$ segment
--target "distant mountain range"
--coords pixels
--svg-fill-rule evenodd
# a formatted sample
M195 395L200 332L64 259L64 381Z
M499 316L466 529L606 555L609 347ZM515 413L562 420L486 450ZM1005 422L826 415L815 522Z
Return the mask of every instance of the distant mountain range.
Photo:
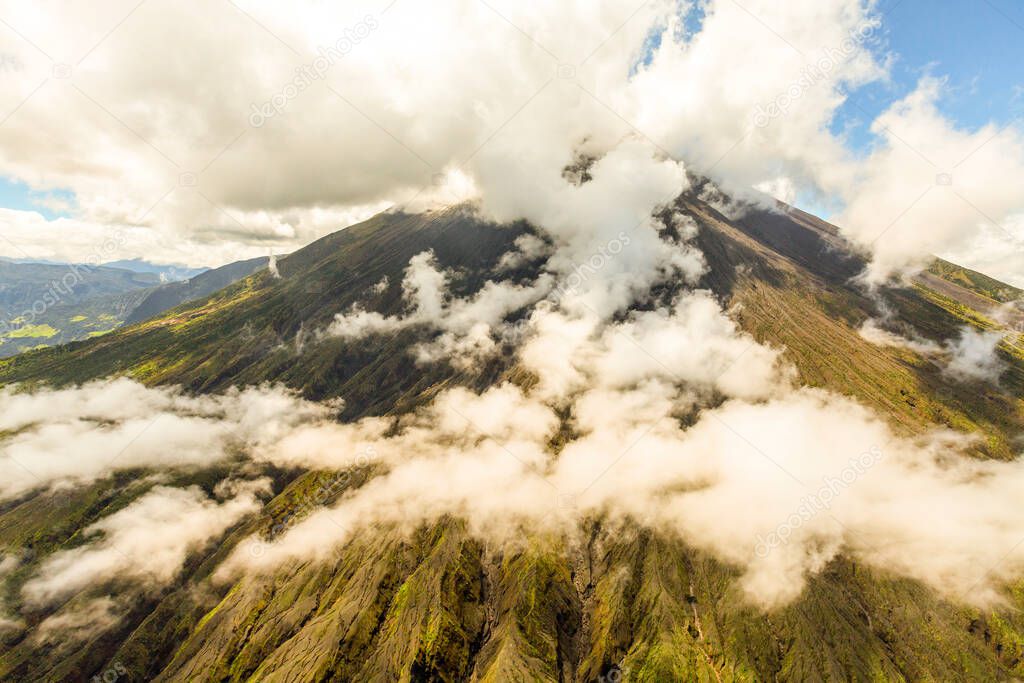
M208 267L192 268L178 264L163 264L150 262L142 259L123 259L100 264L99 267L125 270L140 274L156 275L159 282L170 282L186 280L212 269ZM68 262L43 259L0 257L0 262L29 265L71 266Z
M161 282L173 282L187 280L210 270L208 267L190 268L180 265L152 263L139 259L113 261L102 265L106 267L118 268L138 273L154 274L158 276Z
M268 266L268 257L259 257L233 263L212 270L206 269L183 281L171 282L149 291L147 295L125 320L128 325L144 321L174 307L213 293Z
M8 357L26 350L47 347L102 335L128 323L139 322L175 306L212 293L266 266L269 260L264 257L226 265L216 269L185 269L137 260L115 262L99 266L0 259L0 357Z

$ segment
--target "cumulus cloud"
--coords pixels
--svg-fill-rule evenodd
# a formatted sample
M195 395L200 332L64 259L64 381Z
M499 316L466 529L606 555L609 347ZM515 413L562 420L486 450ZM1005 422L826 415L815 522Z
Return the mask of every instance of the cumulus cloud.
M257 511L262 506L255 494L269 490L269 479L252 483L233 497L221 502L210 499L197 487L182 489L158 486L123 509L83 529L86 538L98 534L99 539L73 549L58 552L43 563L38 572L23 588L23 595L29 603L37 606L53 603L92 586L115 579L138 584L146 588L160 587L174 579L190 552L200 549L246 515Z
M907 349L922 355L930 355L940 353L943 348L938 344L918 336L908 337L886 329L878 320L868 318L857 331L863 339L877 345Z
M214 397L189 397L171 389L148 389L127 380L35 395L6 392L2 426L18 435L39 433L48 421L88 423L76 442L88 444L88 433L153 413L223 422L251 458L284 467L339 471L370 464L378 475L328 507L314 506L273 540L256 537L243 544L217 572L222 580L247 571L272 571L286 560L322 560L353 534L391 526L406 530L448 514L464 517L475 534L499 544L542 530L572 535L583 520L602 516L612 524L634 522L675 536L742 570L740 584L753 603L770 608L797 598L806 580L841 553L882 570L917 579L950 597L985 604L997 599L1001 585L1024 569L1024 554L1005 554L1024 531L1024 520L1014 499L1024 476L1021 462L985 463L964 456L969 438L940 430L912 440L895 434L884 421L856 402L823 391L797 388L779 349L767 348L739 330L709 293L685 289L669 304L603 317L571 298L542 301L528 314L516 360L532 377L520 385L507 382L478 393L461 388L447 390L414 414L338 423L329 420L330 406L314 406L266 388ZM197 490L160 488L86 530L103 537L48 559L24 590L32 604L45 604L117 576L148 586L172 580L187 555L259 506L252 491L224 483L219 504ZM474 298L453 305L440 272L425 255L408 291L443 325L459 321ZM668 241L655 247L648 273L655 277L689 246ZM599 282L593 290L613 299L603 310L616 311L623 295ZM153 562L124 558L122 545L141 552ZM937 512L921 515L920 500L934 500ZM64 479L85 476L62 463Z
M324 334L349 339L354 339L376 334L393 334L405 328L420 326L439 331L440 335L430 342L419 344L415 351L421 362L448 358L464 364L494 354L500 348L494 338L509 315L521 310L545 296L551 289L552 278L545 276L526 286L507 281L487 281L479 291L467 298L453 298L447 293L454 274L440 269L432 252L426 251L412 258L402 283L403 297L410 310L404 315L387 316L355 306L348 312L337 315ZM381 291L379 283L370 289L372 294Z
M528 233L517 238L514 243L516 249L503 255L498 265L498 271L515 270L550 253L550 246L543 240L535 235Z
M71 605L44 619L33 629L32 640L36 645L55 644L64 648L95 637L118 623L125 610L112 598L107 596L90 600L81 605Z
M696 232L676 215L672 221L683 227L678 243L661 235L662 226L652 213L677 197L688 185L682 164L663 158L649 143L629 135L591 164L586 183L570 183L562 173L563 156L550 157L556 145L542 145L527 151L511 148L490 167L480 183L485 189L479 208L483 215L501 223L525 217L550 240L551 246L535 237L520 241L506 257L513 262L522 256L524 248L546 254L540 277L526 286L508 281L487 281L471 298L451 299L446 296L451 277L440 269L429 251L412 258L403 281L403 295L411 310L404 316L387 316L358 308L337 317L327 333L352 339L374 333L390 333L414 325L430 325L443 333L438 340L419 349L420 359L479 357L497 350L494 337L509 333L501 326L506 317L544 298L566 312L602 320L628 307L657 283L675 278L694 283L706 269L702 254L685 242Z
M951 375L962 380L977 380L997 383L1005 367L997 352L999 346L1003 339L1003 334L998 331L981 331L974 328L964 326L958 339L947 343L947 348L951 355L946 371Z
M876 345L908 349L942 364L944 373L959 381L987 381L997 385L1006 366L998 354L998 349L1004 338L1004 333L996 330L981 331L968 325L961 326L958 337L939 344L913 333L908 337L887 329L874 319L868 319L858 330L861 337Z
M629 136L614 145L590 167L591 180L578 186L563 179L561 171L572 149L554 142L522 150L513 138L496 140L493 146L508 153L487 161L481 172L484 214L502 222L524 217L551 238L555 248L545 267L563 281L577 274L576 281L562 295L560 305L578 312L590 311L604 317L622 309L661 278L680 271L684 278L692 280L700 275L703 264L695 253L676 248L661 238L652 211L676 198L688 185L682 164L659 157L659 151L640 138ZM538 111L511 124L522 128L540 127L533 117L546 121L550 114L537 105Z
M1024 524L1013 508L1011 489L992 482L1020 479L1021 464L976 465L964 455L967 439L939 431L915 441L895 435L883 421L849 399L792 386L794 374L774 350L742 334L709 293L685 290L666 306L650 301L652 286L670 279L693 284L704 270L704 260L686 241L695 231L684 215L670 217L683 241L668 236L654 215L688 186L684 168L647 139L608 123L603 142L579 137L587 159L586 178L565 177L580 152L563 144L575 123L551 116L564 92L539 95L532 111L510 124L510 136L493 141L502 154L478 160L479 211L500 223L526 217L552 246L540 272L552 278L553 295L534 305L523 325L517 360L534 378L525 386L505 384L477 395L463 390L448 391L414 416L302 428L265 457L326 469L349 461L356 452L373 451L382 473L332 506L309 515L273 541L255 538L237 551L219 573L223 579L246 570L270 571L284 561L324 558L352 534L390 524L406 530L449 513L465 518L473 531L499 543L542 529L571 534L584 517L605 516L616 522L634 521L673 534L744 570L741 583L753 602L769 608L796 598L806 579L843 551L873 566L924 581L936 590L968 601L992 601L1001 582L1020 569L1020 558L1010 557L999 574L978 577L977 572ZM474 335L473 324L484 319L488 334L502 319L481 314L497 283L487 283L475 299L450 300L445 274L423 253L411 263L402 287L411 312L396 318L357 310L339 319L353 336L425 322L470 345L490 334ZM946 539L904 502L917 496L951 498ZM840 482L827 502L799 524L788 522L833 479ZM984 508L985 525L998 530L988 537L972 534L974 501L985 494L999 500ZM541 143L524 149L516 142L529 132ZM917 544L913 553L892 550L910 538ZM582 99L574 105L586 113L591 103ZM855 482L844 481L855 464ZM894 519L873 512L886 508Z
M296 246L392 204L435 194L443 201L464 198L475 174L458 171L553 74L559 65L501 17L526 24L566 49L566 57L581 61L636 9L623 2L597 8L569 2L534 8L505 3L493 8L460 0L427 7L412 3L383 12L376 2L357 2L335 7L307 1L286 10L270 2L253 2L213 7L201 2L141 6L121 25L124 7L112 1L85 13L46 2L29 9L18 3L4 3L4 17L43 50L6 33L3 48L12 66L4 111L21 106L0 131L7 151L3 171L39 188L67 188L76 196L76 219L91 226L136 225L160 233L159 248L170 249L175 238L191 239L197 245L232 243L237 247ZM24 223L40 217L26 211L9 218L17 247L34 253L45 245ZM615 41L594 55L592 64L622 63L634 46ZM172 65L154 49L158 36L174 36L177 59ZM633 37L644 30L653 9L642 11L620 35ZM109 193L110 178L118 178L119 193ZM139 251L148 245L130 243L122 251ZM53 234L61 226L42 220Z
M0 558L0 578L3 578L19 565L20 559L17 555L4 553Z
M504 385L478 395L460 389L443 395L421 413L393 424L376 419L322 430L312 426L282 448L310 466L334 467L358 448L372 448L386 472L331 506L311 515L273 542L251 539L221 568L221 578L242 571L271 571L283 561L324 558L353 535L392 525L406 530L449 513L465 518L473 531L499 544L542 530L572 534L584 518L603 515L612 523L630 520L677 536L744 570L741 584L753 602L770 608L798 597L806 579L842 552L879 569L917 579L949 597L984 604L997 599L999 585L1024 570L1024 553L1005 554L1024 532L1024 517L1014 502L1024 474L1022 463L981 462L962 454L970 439L940 430L915 440L897 436L886 423L856 402L814 389L784 390L765 401L734 397L719 407L702 410L692 426L686 426L688 381L697 366L668 356L666 370L571 386L561 396ZM557 410L569 401L568 443L552 454L550 444L561 423Z
M536 378L524 387L506 383L477 395L463 388L445 392L416 414L397 418L373 418L343 425L308 425L264 454L274 461L316 468L343 468L357 452L373 452L381 474L333 505L310 514L273 541L253 537L217 573L222 580L246 571L271 571L285 561L324 559L353 535L390 525L406 531L447 514L465 518L473 532L499 544L542 530L572 535L585 518L603 517L613 524L631 521L672 534L743 570L740 584L752 602L769 609L797 598L807 579L842 553L879 569L920 580L946 596L984 605L998 599L1000 586L1024 569L1024 554L1004 555L1024 531L1013 490L1024 475L1023 463L984 463L966 456L970 438L939 430L914 440L896 435L887 423L856 402L823 391L794 388L792 372L779 353L740 332L709 293L685 290L668 306L630 312L620 319L602 316L571 298L542 301L528 317L518 360ZM665 241L648 255L652 279L673 259ZM919 512L920 500L946 500L939 525ZM614 313L622 295L600 282L593 290L612 300L603 309ZM995 572L979 572L1003 559Z
M970 130L958 126L940 111L940 100L949 90L943 78L927 76L868 125L876 141L871 153L862 158L829 128L849 92L886 77L891 58L884 45L884 18L868 3L842 1L774 3L767 0L738 4L724 1L708 3L700 32L686 42L663 39L650 64L639 71L616 104L633 108L636 126L699 170L706 169L728 194L755 202L752 187L790 203L801 193L822 197L842 207L834 219L847 237L873 255L868 277L879 282L896 273L919 269L936 254L1018 283L1022 273L1020 218L1024 207L1016 190L1024 173L1022 133L1018 126L992 123ZM664 35L681 32L671 19ZM757 54L757 68L751 64L750 54ZM671 79L674 85L668 92L663 84Z
M994 267L998 276L1020 283L1022 269L1020 219L1024 207L1017 189L1024 180L1024 141L1019 130L990 124L974 131L959 129L939 113L938 102L945 86L942 80L930 77L923 79L916 90L890 108L872 123L872 130L886 141L866 159L851 190L847 194L847 205L837 220L851 239L870 249L874 256L868 276L877 281L908 267L922 267L935 254L972 265Z
M315 406L266 387L209 398L115 382L123 401L91 397L107 386L1 397L0 424L13 432L0 446L6 497L56 483L93 481L118 467L196 466L239 454L289 467L344 470L370 452L379 475L270 539L252 538L218 572L269 571L288 559L321 559L355 532L384 524L409 529L447 513L465 517L473 531L497 542L545 529L571 534L585 517L632 521L670 533L742 570L741 584L755 603L769 607L795 599L807 578L841 553L968 601L986 602L1024 568L1024 551L1009 550L1024 532L1017 496L1024 472L1020 463L983 463L965 457L966 438L938 431L914 440L896 435L884 421L848 398L793 386L795 374L780 354L740 331L710 293L692 290L707 264L690 242L697 228L683 213L657 219L689 185L689 173L711 176L722 200L766 201L760 190L790 198L799 188L838 195L847 201L848 235L873 252L872 279L919 262L928 251L962 245L966 213L927 212L942 225L925 241L911 225L891 241L874 238L872 201L892 208L907 190L901 175L908 158L892 131L910 125L924 136L948 134L928 82L874 124L882 143L868 159L855 158L829 128L847 90L884 77L887 68L873 36L879 21L870 5L852 0L708 2L700 33L688 36L678 2L524 3L455 0L430 5L398 3L381 15L376 7L245 3L246 17L228 4L146 4L73 70L73 80L39 91L0 130L11 149L0 168L34 183L74 189L83 220L122 222L197 240L279 244L310 237L341 212L409 200L415 208L469 199L480 216L501 223L528 220L537 235L520 239L497 275L536 259L535 280L491 279L465 298L451 295L453 278L427 251L412 258L401 284L406 311L392 316L356 307L338 317L326 333L351 338L421 326L428 339L413 350L421 359L480 358L512 339L525 380L477 392L452 388L412 415L333 423L330 406ZM195 490L159 489L87 530L104 537L49 559L25 590L28 598L44 603L121 572L138 583L169 581L188 554L257 506L252 493L216 503ZM977 150L950 186L1000 215L1014 209L983 168L988 148ZM19 45L19 86L26 93L47 60ZM10 19L28 31L52 18L49 5L11 8ZM162 561L129 567L116 551L123 541ZM167 61L155 31L182 37L181 60ZM980 342L966 338L950 350L977 370ZM985 131L950 136L951 152L969 151ZM84 11L75 33L87 35L103 12ZM670 302L651 296L665 282L680 292ZM996 168L1014 179L1015 151ZM299 89L304 66L325 72ZM124 194L109 196L110 177L124 180ZM338 57L319 56L317 45L334 46ZM170 527L175 514L195 521ZM83 112L69 127L66 112Z
M371 289L371 292L376 295L383 294L388 288L390 283L388 277L384 276L381 280L376 283Z
M732 1L635 3L619 0L595 5L575 0L525 5L504 0L396 4L385 10L369 0L329 6L310 0L283 7L261 0L212 6L200 1L146 4L130 11L112 0L80 8L8 0L0 5L11 28L1 43L9 84L0 101L10 115L0 132L6 153L0 170L42 192L60 188L73 194L70 217L49 220L33 210L0 212L8 255L81 259L115 234L123 236L108 259L144 254L178 262L220 262L297 246L398 203L417 207L481 197L497 215L530 205L535 191L546 195L574 160L600 158L626 135L637 135L737 195L759 196L754 187L787 201L801 195L822 196L845 204L840 221L854 240L875 252L874 278L921 262L931 251L956 256L1014 278L1021 264L1006 247L1024 209L1014 195L1024 168L1020 132L1015 126L961 130L941 114L938 104L946 85L931 76L871 123L878 145L866 159L853 153L831 125L850 92L886 78L893 58L884 40L884 15L864 0ZM688 31L687 13L703 13L698 32ZM168 39L178 59L162 58ZM928 187L933 190L903 214ZM936 186L943 173L953 182Z
M277 439L301 423L327 419L338 406L309 403L286 391L269 387L258 387L217 396L190 396L175 388L149 388L124 378L110 381L96 381L80 387L22 392L8 386L0 391L0 431L7 432L0 442L0 498L12 498L36 489L92 482L120 470L139 468L195 468L208 466Z

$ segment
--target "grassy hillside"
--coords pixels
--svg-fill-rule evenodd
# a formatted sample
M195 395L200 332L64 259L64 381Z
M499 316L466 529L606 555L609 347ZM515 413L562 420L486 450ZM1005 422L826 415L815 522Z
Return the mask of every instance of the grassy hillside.
M374 309L396 312L401 308L401 281L410 257L432 248L441 262L465 273L457 287L475 289L523 228L482 226L457 209L437 215L413 216L384 214L353 228L328 236L279 261L280 280L263 270L203 300L176 308L158 318L121 329L108 337L71 344L50 352L33 352L0 362L0 381L44 381L61 385L117 373L126 374L148 383L178 383L197 391L218 391L234 385L255 384L270 379L284 383L315 399L344 396L354 415L373 405L380 411L391 409L395 397L414 397L451 373L446 367L423 372L405 351L416 331L406 331L390 339L348 342L338 339L315 340L312 333L330 323L334 316L359 301ZM369 290L385 276L391 285L379 295ZM494 375L483 372L480 381Z
M266 268L269 260L266 256L233 263L211 270L205 270L186 280L167 283L149 291L146 296L132 311L125 321L129 325L152 318L167 310L188 302L206 297L261 269Z
M1006 284L980 273L937 258L928 268L927 272L999 303L1006 303L1020 301L1024 295L1024 290Z
M1024 585L1015 604L992 614L950 604L915 582L895 579L845 560L832 561L793 605L768 613L753 609L735 595L736 570L674 539L631 526L613 527L601 518L588 520L576 538L538 537L504 554L470 536L461 520L444 517L410 535L386 527L356 537L326 563L293 563L266 577L251 576L221 587L204 580L238 541L257 530L269 534L276 523L315 495L327 473L271 470L275 496L260 515L231 530L222 542L192 557L177 584L139 601L119 626L66 653L26 637L0 644L0 678L7 680L79 680L120 666L122 680L215 681L437 680L458 681L1010 680L1024 676ZM473 291L525 226L499 227L481 224L461 209L422 216L386 214L312 244L280 262L281 280L260 272L214 295L96 339L0 361L0 381L65 384L122 373L152 384L179 383L195 391L218 391L234 385L280 380L312 398L344 397L347 417L405 411L449 383L487 386L497 378L519 376L506 360L462 374L445 365L416 367L406 351L419 332L349 343L310 335L357 300L385 313L399 310L401 273L412 255L431 247L442 264L460 270L459 289ZM873 346L856 333L862 321L878 313L877 303L847 282L860 266L857 257L839 250L833 230L805 214L753 214L732 222L698 199L685 198L679 205L699 222L699 245L712 266L703 283L734 311L739 323L763 342L785 347L803 382L854 396L888 417L896 428L911 435L938 423L982 436L978 457L1010 458L1024 422L1022 363L1009 354L1002 386L953 383L931 361L906 350ZM77 530L142 494L146 479L125 475L69 493L32 495L0 510L0 545L34 549L5 584L7 600L17 601L18 587L47 554L76 543ZM953 338L965 318L924 285L884 292L899 316L935 340ZM210 489L224 472L207 471L183 477ZM374 473L359 470L334 495L361 484ZM391 285L378 295L369 290L386 275Z
M203 270L190 280L162 284L156 272L140 272L103 266L25 264L0 261L0 357L9 357L25 351L57 346L75 341L102 336L126 324L145 320L183 303L205 297L266 266L267 257L229 264L215 270Z
M105 333L121 325L127 316L145 297L145 292L160 283L156 275L135 273L127 270L103 267L16 263L0 260L0 357L11 356L26 350L56 345Z

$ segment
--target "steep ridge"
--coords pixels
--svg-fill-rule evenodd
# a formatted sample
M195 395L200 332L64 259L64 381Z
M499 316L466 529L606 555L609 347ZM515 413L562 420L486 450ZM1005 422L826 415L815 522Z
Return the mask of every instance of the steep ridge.
M797 602L768 614L750 606L736 593L736 570L674 539L639 528L591 520L578 540L541 537L502 553L470 535L461 520L446 518L410 533L388 527L355 537L325 563L292 563L268 577L247 577L225 587L205 580L241 539L256 531L266 534L324 487L328 472L272 471L275 496L260 515L233 528L222 543L191 558L176 585L140 601L122 624L69 652L27 636L0 646L0 678L77 681L118 666L125 680L533 680L576 681L625 680L1007 680L1024 675L1024 583L1013 604L995 614L950 604L919 584L837 559L815 578ZM460 270L459 291L475 291L526 226L499 227L482 224L463 208L419 216L385 214L321 240L280 261L281 281L262 271L214 295L102 338L16 357L0 363L0 381L65 384L122 372L152 384L179 383L199 393L270 380L284 383L313 398L343 397L346 417L404 412L452 383L481 387L520 373L507 359L467 372L442 364L417 366L406 351L422 331L406 330L390 338L348 342L314 334L356 301L384 313L402 309L398 284L410 257L430 247L443 265ZM677 205L698 222L697 242L711 266L701 285L718 295L740 324L762 342L784 346L802 382L856 397L890 418L897 429L912 435L938 423L987 437L977 446L978 457L1010 458L1023 425L1021 362L1009 351L1002 386L952 383L935 363L909 350L871 345L856 330L878 311L877 302L848 282L861 266L826 225L801 213L751 212L734 221L692 195ZM16 588L42 556L80 541L77 531L139 496L149 485L143 477L123 476L68 493L31 495L0 510L0 544L33 548L36 555L7 582L8 603L18 605ZM883 292L902 319L939 341L954 337L963 320L918 286ZM329 501L375 474L363 468L332 489ZM212 489L224 471L209 470L178 479ZM385 275L390 285L379 294L367 294Z
M197 391L218 391L237 384L254 384L269 380L281 382L315 399L344 396L352 414L361 414L373 403L381 410L390 409L396 399L407 392L414 397L449 373L439 368L414 373L412 360L405 351L414 333L403 332L390 339L349 343L334 338L306 344L317 330L325 328L335 316L359 301L380 311L397 312L402 307L400 282L410 257L432 248L441 263L467 273L460 286L469 291L477 288L524 227L500 228L481 224L460 208L440 213L420 215L382 214L367 222L326 237L279 261L280 281L264 270L203 300L183 305L158 318L119 330L112 336L66 346L54 354L24 354L5 363L0 371L2 381L46 381L61 384L81 382L115 373L125 373L151 384L175 383ZM386 277L390 283L385 291L367 298L370 288Z
M109 265L15 263L0 260L0 357L12 356L27 350L53 346L104 335L124 325L143 321L181 304L208 296L267 265L267 257L229 264L213 270L178 271L171 267L152 266L143 262L125 262L125 269ZM161 284L163 275L193 272L192 279Z
M11 356L29 349L56 345L103 334L120 325L128 314L145 297L148 290L159 283L156 275L135 272L111 267L82 264L62 264L20 263L0 260L0 357Z
M209 295L267 266L269 259L262 257L228 264L215 269L208 269L194 275L186 280L168 283L154 289L139 304L124 322L129 325L146 320L174 307Z

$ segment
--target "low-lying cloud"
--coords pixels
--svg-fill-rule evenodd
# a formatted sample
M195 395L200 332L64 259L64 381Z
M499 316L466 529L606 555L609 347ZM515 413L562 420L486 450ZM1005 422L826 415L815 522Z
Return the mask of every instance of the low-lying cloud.
M221 502L210 499L197 487L182 489L158 485L126 507L85 528L82 533L88 538L95 536L99 538L77 548L61 551L47 558L36 574L23 588L23 594L29 604L39 606L58 601L90 586L114 580L132 583L145 588L160 587L171 582L180 570L189 552L200 549L246 515L256 512L262 507L256 493L269 493L269 480L248 482L236 495Z
M430 407L395 423L374 419L351 424L307 428L276 455L312 467L331 468L357 449L372 449L387 472L303 521L273 542L261 541L258 555L243 543L220 575L247 570L271 570L284 562L322 558L353 535L392 526L407 530L449 514L465 518L473 531L500 544L542 530L573 535L584 518L603 517L613 523L633 521L675 536L743 569L742 585L752 601L770 608L797 598L807 578L842 553L876 568L920 580L948 597L982 604L997 599L999 585L1024 571L1024 553L1011 550L1024 532L1024 514L1014 502L1024 477L1024 463L981 462L963 454L971 439L939 430L914 440L896 435L890 426L856 402L814 389L782 389L768 381L764 395L730 399L718 407L703 409L691 426L685 418L694 402L693 388L708 380L702 363L723 353L713 348L694 351L696 358L666 358L631 376L599 373L585 381L543 382L529 391L507 384L477 395L462 389L444 393ZM811 498L827 501L764 554L760 547ZM549 444L562 425L557 409L570 407L569 433L573 436L554 454ZM585 337L595 358L608 354L616 332L604 338ZM775 359L768 353L759 371L771 378ZM752 359L743 372L759 369Z
M152 414L197 416L217 424L214 454L231 433L244 457L289 468L334 471L350 469L360 453L371 453L378 475L329 506L312 510L272 540L255 537L243 543L217 573L220 580L246 572L269 572L289 561L317 561L358 533L375 533L386 527L408 530L450 514L464 518L473 532L498 545L544 530L573 536L585 519L602 518L610 524L635 523L671 535L742 570L740 585L753 603L769 608L797 599L808 577L842 554L885 572L916 579L952 598L986 605L998 599L1001 585L1024 572L1024 552L1012 550L1024 530L1024 515L1016 501L1024 476L1022 462L982 462L965 456L970 438L940 429L913 439L900 435L863 405L828 392L796 387L781 354L740 332L709 293L686 290L668 307L633 312L618 321L568 313L548 303L533 310L518 362L534 379L522 386L506 382L479 393L461 388L448 390L414 414L338 423L330 419L332 407L307 404L284 391L263 389L199 398L119 380L78 388L4 396L13 408L3 418L11 429L46 431L42 421L89 420L93 431ZM260 507L261 483L221 486L217 501L198 490L158 486L128 506L85 529L86 544L49 556L23 588L27 602L41 609L89 587L116 581L145 588L171 582L187 556ZM66 469L51 479L77 485L108 470L82 470L56 458ZM154 469L199 464L197 460L154 457L136 461ZM102 401L120 391L137 401ZM41 404L55 406L50 416L35 410Z
M279 437L283 433L304 422L321 420L335 412L337 406L309 403L284 390L268 387L255 387L218 396L190 396L176 388L149 388L128 379L95 382L65 390L43 389L27 393L10 387L0 390L0 431L7 433L0 442L0 499L13 498L33 490L89 483L123 470L152 468L159 469L208 467Z
M996 385L1007 366L997 353L1006 335L1000 330L980 330L968 325L961 326L957 337L940 344L915 334L905 336L885 328L879 320L867 319L858 330L861 337L876 345L906 349L932 359L941 364L944 373L954 380L967 382L974 381L986 381Z
M963 327L959 337L946 345L952 357L946 369L949 374L959 379L988 381L996 384L1006 367L997 352L999 347L1005 334L997 330L980 331L972 327Z
M411 259L401 285L406 310L395 315L355 308L340 315L325 333L353 339L422 327L431 336L413 349L420 361L467 363L512 344L519 377L480 392L449 388L414 414L337 423L337 405L317 405L270 386L201 397L120 379L71 389L0 393L0 498L9 499L40 489L88 484L123 469L203 468L233 458L308 469L342 471L370 452L377 475L269 539L258 536L241 545L217 572L220 579L325 557L354 534L392 527L408 531L449 513L464 518L473 532L498 545L544 530L572 536L587 518L637 524L672 535L743 571L740 584L753 603L769 608L797 599L807 579L840 555L926 584L944 595L981 604L996 600L1001 586L1024 571L1024 511L1019 504L1024 462L988 463L966 457L970 438L939 429L912 439L852 399L800 386L782 352L742 332L711 293L693 289L708 265L691 242L695 227L684 214L658 219L689 186L688 171L709 175L727 193L759 186L791 194L794 184L847 194L848 235L873 250L872 278L915 265L925 252L962 243L965 215L946 220L944 204L921 215L941 227L926 240L917 221L895 226L897 238L872 241L878 215L865 210L881 195L892 209L906 189L887 190L907 162L890 140L867 160L855 160L828 127L846 89L883 78L884 62L862 41L769 126L755 124L756 107L786 91L806 62L750 15L761 16L809 51L843 43L856 28L878 23L871 6L853 1L752 2L746 10L731 2L708 2L701 33L689 39L675 3L509 5L505 22L481 2L402 3L336 68L340 84L350 75L371 118L336 119L337 96L310 92L308 109L297 99L215 164L200 196L178 191L147 220L176 226L205 225L224 233L222 204L254 220L248 238L268 242L308 237L323 228L316 215L406 197L436 176L496 223L528 220L537 234L519 240L492 278L469 297L452 296L453 277L427 250ZM88 528L89 543L48 557L23 589L30 603L45 605L117 577L142 586L171 582L187 556L260 507L256 491L224 490L217 501L194 489L159 487ZM162 123L164 119L204 140L231 139L220 103L245 104L250 93L293 70L261 68L270 57L210 22L208 7L183 3L138 10L181 27L199 15L211 27L200 51L181 51L199 74L217 79L222 45L241 50L255 67L230 93L180 77L154 122L153 145L176 155L192 148ZM29 127L16 116L3 130L19 140L4 168L28 174L44 139L43 177L75 186L90 215L125 221L139 206L110 206L104 177L69 167L48 136L59 93L47 93ZM333 22L311 22L289 10L261 4L259 16L303 48L315 43ZM983 359L990 340L966 336L949 348L957 372L976 377L992 371ZM136 140L104 169L110 176L139 178L139 195L164 192L163 174L116 174L144 163ZM895 127L924 116L942 134L924 92L887 112L882 121ZM112 84L150 82L146 61L117 60ZM564 79L538 43L580 59L579 73ZM1003 215L1017 205L1001 185L984 194ZM509 272L529 262L538 266L535 279L513 279ZM126 42L137 51L151 49L143 31ZM423 39L424 27L467 43ZM327 133L360 122L340 141ZM1015 155L1000 169L1015 179ZM70 141L93 140L76 127ZM660 284L676 296L653 297ZM652 34L663 40L642 54ZM507 22L527 27L530 41Z
M355 339L371 335L392 335L404 329L418 326L438 331L440 335L430 342L418 345L415 352L420 361L427 362L447 358L466 363L494 354L499 348L495 337L501 333L500 327L508 316L527 307L547 295L552 287L552 277L543 277L526 286L506 281L489 281L473 296L465 299L453 298L448 294L453 274L440 269L432 252L426 251L411 259L402 283L403 299L410 310L404 315L387 316L355 306L350 311L338 315L324 333L346 339Z

